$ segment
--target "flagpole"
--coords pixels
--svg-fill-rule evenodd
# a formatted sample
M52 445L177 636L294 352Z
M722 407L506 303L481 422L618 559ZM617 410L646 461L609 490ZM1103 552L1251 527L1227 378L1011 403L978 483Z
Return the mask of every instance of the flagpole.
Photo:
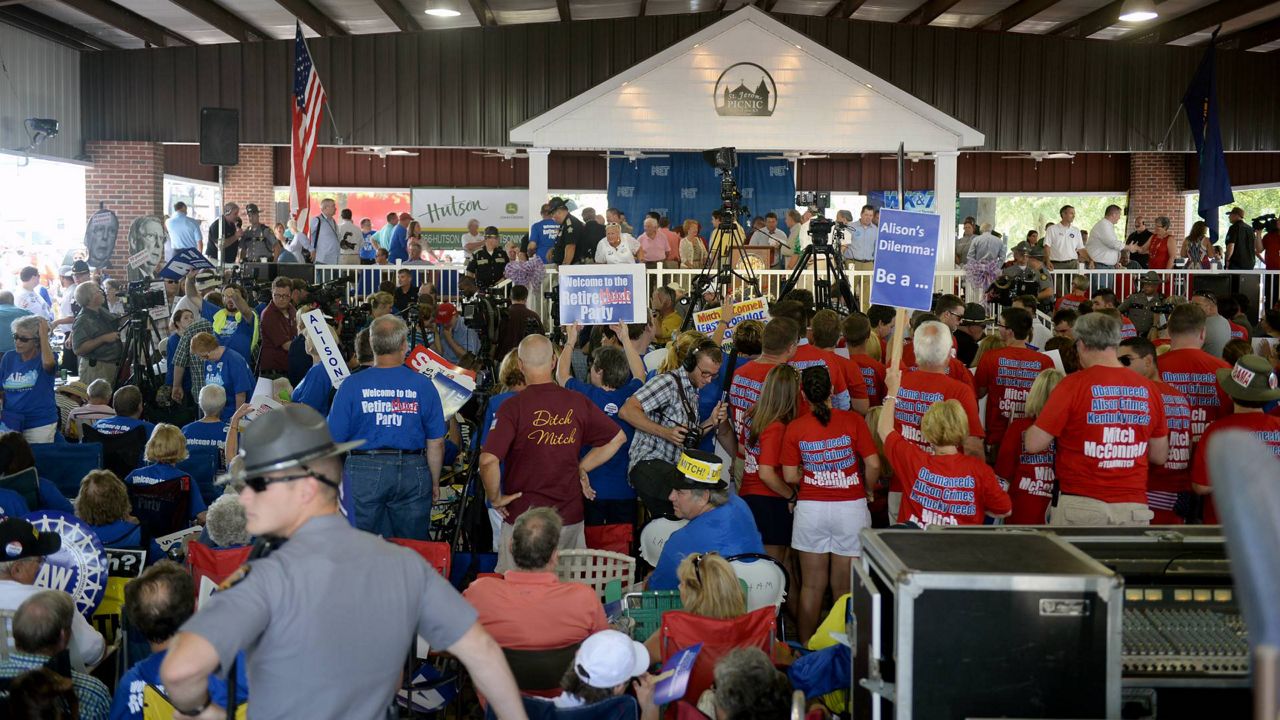
M327 112L333 132L335 144L339 146L343 146L343 138L336 124L331 106L328 100L328 94L325 93L324 105L328 112ZM300 28L301 23L299 19L295 17L295 21L298 25L299 31L304 47L306 47L308 55L312 58L313 64L315 55L311 53L305 34L301 33Z
M1183 114L1183 108L1180 102L1174 112L1168 127L1160 142L1157 145L1156 149L1159 151L1164 151L1168 140L1178 119Z

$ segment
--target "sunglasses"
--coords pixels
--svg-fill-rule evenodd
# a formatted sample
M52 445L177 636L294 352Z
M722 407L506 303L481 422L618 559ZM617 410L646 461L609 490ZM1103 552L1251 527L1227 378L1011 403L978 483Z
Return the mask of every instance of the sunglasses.
M14 334L13 337L14 340L20 342L30 342L35 340L37 338L30 336L25 336Z
M258 476L245 479L245 485L256 493L262 493L271 485L279 483L295 481L310 478L338 489L339 484L322 475L313 472L277 477Z

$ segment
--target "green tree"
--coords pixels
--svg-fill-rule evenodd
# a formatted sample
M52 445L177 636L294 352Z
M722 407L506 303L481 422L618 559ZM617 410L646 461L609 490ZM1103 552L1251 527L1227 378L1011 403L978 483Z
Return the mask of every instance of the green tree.
M1007 239L1010 247L1023 241L1028 231L1034 229L1043 236L1045 225L1060 221L1059 211L1063 205L1071 205L1077 210L1074 225L1087 231L1098 219L1102 218L1106 207L1112 204L1124 207L1127 201L1124 195L1109 196L1004 196L997 199L994 227Z

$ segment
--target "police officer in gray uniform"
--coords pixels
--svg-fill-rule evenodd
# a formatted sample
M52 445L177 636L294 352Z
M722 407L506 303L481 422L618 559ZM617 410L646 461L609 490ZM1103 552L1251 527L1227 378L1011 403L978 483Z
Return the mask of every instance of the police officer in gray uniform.
M343 454L363 441L334 444L323 417L306 405L294 404L268 412L257 419L241 441L245 487L240 493L251 535L276 541L280 548L245 565L186 622L173 640L160 669L165 690L180 717L220 718L222 709L210 705L206 680L214 671L225 676L238 652L245 651L254 719L358 720L394 718L393 702L406 658L417 636L461 659L478 688L501 718L526 718L516 685L499 647L476 621L476 611L416 553L351 527L337 512Z

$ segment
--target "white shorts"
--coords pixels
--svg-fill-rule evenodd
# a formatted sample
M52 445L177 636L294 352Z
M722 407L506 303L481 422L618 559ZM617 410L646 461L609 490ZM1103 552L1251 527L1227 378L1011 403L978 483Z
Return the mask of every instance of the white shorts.
M832 553L844 556L857 557L861 555L861 544L859 534L862 529L872 525L866 499L850 501L801 501L797 503L794 514L791 546L796 550L813 553Z

